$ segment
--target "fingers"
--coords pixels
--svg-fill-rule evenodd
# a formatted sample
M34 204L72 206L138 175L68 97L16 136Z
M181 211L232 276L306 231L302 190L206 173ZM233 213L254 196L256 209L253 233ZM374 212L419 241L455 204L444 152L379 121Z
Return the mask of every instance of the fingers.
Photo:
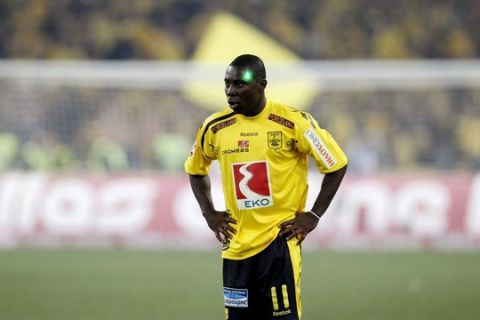
M220 232L215 232L215 236L216 238L219 242L224 243L225 241L222 236Z
M227 233L237 234L235 233L237 233L236 229L235 229L231 226L227 224L227 225L222 228L223 231Z
M221 232L229 239L233 238L232 237L232 234L236 234L237 233L236 229L232 226L229 224L234 224L234 226L237 222L236 220L230 217L227 212L227 214L224 220L221 224Z
M232 235L225 230L227 229L221 229L220 231L216 231L215 234L217 240L223 244L229 242L232 237Z
M295 232L295 225L294 221L289 221L282 223L279 227L280 229L280 231L279 235L282 236L287 236L287 238L293 233Z
M236 224L236 220L230 218L228 219L224 219L226 220L222 223L220 225L215 232L215 234L218 240L223 244L231 239L232 239L233 235L237 233L236 229L230 225L230 223L235 224Z
M284 227L282 228L281 226L281 229L279 233L280 236L286 236L290 234L291 232L292 234L292 229L289 227Z
M287 221L283 223L279 226L281 230L280 231L279 235L281 236L285 236L286 240L290 240L294 238L298 239L297 244L300 245L306 237L310 230L309 230L302 225L303 224L298 221L298 215L297 217L291 220Z
M303 232L299 229L285 229L281 231L279 235L281 236L285 236L287 241L292 239L295 238L297 239L297 245L300 245L306 237L306 233Z
M283 229L290 227L294 225L295 225L295 219L294 219L287 221L281 224L280 223L280 228Z
M227 216L225 220L226 223L228 224L232 223L230 224L237 224L237 221L234 219L228 216Z
M220 212L218 211L205 216L207 223L214 233L217 240L223 244L231 239L233 235L237 233L236 229L232 225L238 224L236 220L232 218L228 212Z
M286 235L286 239L289 240L294 238L301 239L302 239L303 242L303 238L304 239L306 235L304 231L300 229L289 229L291 230L287 230L287 232L283 233Z

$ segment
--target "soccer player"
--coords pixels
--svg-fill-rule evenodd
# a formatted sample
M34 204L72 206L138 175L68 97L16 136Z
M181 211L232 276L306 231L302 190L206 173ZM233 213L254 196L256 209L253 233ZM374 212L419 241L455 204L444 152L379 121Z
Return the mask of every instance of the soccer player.
M208 117L199 130L191 153L185 163L185 169L189 177L191 186L206 221L218 240L223 243L223 273L224 299L226 319L235 320L300 319L302 311L300 297L301 243L316 226L326 210L340 185L347 168L347 157L327 131L319 127L317 121L310 115L283 104L266 99L265 92L267 84L265 67L262 60L257 56L245 54L237 57L227 68L224 81L226 94L229 107ZM217 160L220 166L227 211L219 211L214 208L211 195L209 168L212 160ZM320 172L324 174L321 189L311 210L306 211L308 156L313 157Z

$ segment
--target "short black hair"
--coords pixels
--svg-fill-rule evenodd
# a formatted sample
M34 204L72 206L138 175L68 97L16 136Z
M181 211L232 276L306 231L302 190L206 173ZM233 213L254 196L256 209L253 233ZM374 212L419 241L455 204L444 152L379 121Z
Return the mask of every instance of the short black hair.
M263 61L257 56L250 54L244 54L235 58L230 64L230 66L232 66L240 68L245 68L247 67L252 69L254 73L254 78L258 80L262 80L266 79L266 70Z

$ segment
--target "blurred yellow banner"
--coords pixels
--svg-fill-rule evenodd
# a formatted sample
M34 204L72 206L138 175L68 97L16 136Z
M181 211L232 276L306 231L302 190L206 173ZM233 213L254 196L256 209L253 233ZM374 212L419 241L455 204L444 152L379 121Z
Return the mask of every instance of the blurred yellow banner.
M245 53L254 54L263 59L266 66L269 83L266 94L269 99L280 101L300 109L307 109L310 105L315 93L315 88L307 79L301 80L295 75L295 80L290 79L288 73L273 78L269 72L274 66L295 64L300 61L299 57L267 35L249 24L231 14L222 12L214 15L209 23L203 36L200 40L196 51L193 56L193 61L202 64L219 64L223 66L218 73L218 81L205 81L205 79L199 79L194 82L187 83L184 89L186 97L196 103L213 110L217 110L227 105L223 87L223 81L224 73L229 63L237 56Z

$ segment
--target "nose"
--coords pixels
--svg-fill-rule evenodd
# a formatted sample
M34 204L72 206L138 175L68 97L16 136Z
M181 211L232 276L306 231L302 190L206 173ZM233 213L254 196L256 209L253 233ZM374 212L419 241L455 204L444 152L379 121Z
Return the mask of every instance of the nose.
M226 92L227 96L232 96L237 94L237 93L233 85L228 86L226 88Z

